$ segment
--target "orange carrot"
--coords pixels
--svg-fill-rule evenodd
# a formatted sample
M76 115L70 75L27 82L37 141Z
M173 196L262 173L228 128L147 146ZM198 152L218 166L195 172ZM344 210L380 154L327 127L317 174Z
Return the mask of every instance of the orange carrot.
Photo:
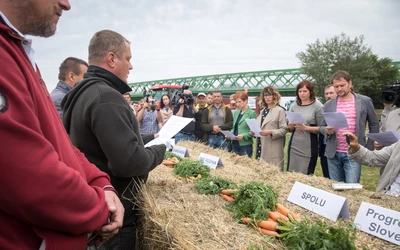
M277 211L284 215L285 216L287 216L290 211L282 205L278 203L276 203Z
M262 221L257 221L257 224L259 227L267 230L276 231L276 227L278 226L278 223L274 221L270 221L260 220Z
M260 232L266 235L273 236L271 237L276 237L278 234L278 232L269 230L259 227L260 228L258 228Z
M268 221L276 222L277 221L273 220L270 216L267 220Z
M219 195L224 199L229 202L233 202L235 200L233 198L227 195L221 194Z
M288 213L295 219L300 222L301 220L300 216L298 214L291 212Z
M275 211L275 213L277 213L281 219L283 219L285 221L289 221L289 218L278 211Z
M244 224L248 224L251 220L251 218L245 217L240 219Z
M227 189L225 190L221 190L221 194L227 195L230 196L234 195L234 193L238 190L234 189Z
M278 219L281 219L286 221L290 220L285 216L284 216L278 212L269 212L269 217L277 222L278 222Z

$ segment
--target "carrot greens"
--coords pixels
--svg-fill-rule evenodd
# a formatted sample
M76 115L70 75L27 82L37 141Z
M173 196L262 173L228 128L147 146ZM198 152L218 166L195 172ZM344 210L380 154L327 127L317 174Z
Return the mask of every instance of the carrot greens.
M222 191L220 190L228 189L232 189L237 188L237 186L234 182L227 180L224 179L220 177L212 176L208 176L210 177L203 178L196 180L195 185L195 187L198 193L203 194L211 194L213 195L218 194Z

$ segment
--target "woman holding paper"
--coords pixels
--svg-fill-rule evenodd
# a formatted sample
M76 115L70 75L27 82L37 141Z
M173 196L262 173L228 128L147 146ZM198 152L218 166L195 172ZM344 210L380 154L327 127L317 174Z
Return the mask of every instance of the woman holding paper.
M299 112L305 121L305 124L295 123L291 123L289 120L288 129L292 133L288 147L288 160L287 169L288 171L299 172L306 174L313 174L314 172L318 156L318 136L319 130L318 126L321 126L323 122L323 118L322 114L323 110L323 105L315 99L316 94L314 91L314 86L308 80L304 80L296 86L296 102L292 107L289 112Z
M257 147L256 158L261 159L270 164L278 166L283 172L284 160L284 155L285 135L287 131L286 117L284 109L279 104L281 97L277 89L271 86L269 86L264 88L260 94L260 99L259 103L262 108L260 114L257 118L258 123L262 131L260 133L263 137L257 139Z
M256 114L248 105L248 96L246 92L242 91L239 91L235 93L234 99L236 103L237 109L234 113L233 122L233 127L231 131L236 137L232 142L232 152L236 153L240 155L246 155L251 158L253 150L252 151L253 145L253 138L249 127L245 121L247 119L252 119L256 118ZM228 139L228 137L225 138Z

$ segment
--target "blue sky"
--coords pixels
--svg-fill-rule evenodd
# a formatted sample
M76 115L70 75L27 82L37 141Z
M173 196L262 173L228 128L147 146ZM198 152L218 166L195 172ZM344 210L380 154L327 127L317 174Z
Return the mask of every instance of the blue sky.
M326 1L300 0L295 1L285 0L145 0L117 0L113 1L97 0L71 0L72 9L62 14L55 37L47 38L34 38L33 46L36 52L35 57L49 90L53 89L58 81L57 77L59 64L67 57L74 56L87 60L87 49L89 41L95 32L104 29L111 29L124 35L131 43L133 69L129 77L129 82L133 82L192 76L251 71L301 67L295 55L301 51L305 51L307 44L332 37L343 32L352 37L364 35L365 41L379 57L389 57L396 61L400 61L400 12L400 0L346 0Z

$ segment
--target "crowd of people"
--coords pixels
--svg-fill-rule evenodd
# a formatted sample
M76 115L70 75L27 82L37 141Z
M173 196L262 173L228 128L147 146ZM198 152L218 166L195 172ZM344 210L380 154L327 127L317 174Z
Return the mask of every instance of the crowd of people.
M338 71L331 77L331 84L325 90L326 104L322 104L317 98L313 84L305 79L296 86L296 102L287 112L299 112L303 117L306 124L288 123L284 108L279 105L281 97L277 88L268 86L261 91L259 99L260 111L259 116L249 107L247 91L239 91L232 95L228 105L224 104L222 92L200 93L195 98L190 90L185 90L173 107L170 96L164 94L159 101L149 95L139 102L131 102L128 74L132 68L130 42L119 33L109 30L97 31L88 44L88 62L78 58L70 57L60 64L58 86L49 94L34 60L29 35L49 37L55 33L59 16L71 7L67 0L49 1L0 0L0 53L2 57L0 71L0 136L3 142L0 146L0 165L5 173L0 177L2 206L0 216L4 225L0 240L3 249L84 249L88 245L102 245L102 249L135 249L140 208L136 200L139 184L146 182L148 174L163 161L166 148L163 144L144 147L147 142L157 137L159 131L172 115L193 118L175 137L177 143L181 140L200 141L214 148L226 149L238 154L256 158L284 169L284 152L286 133L292 133L288 145L287 170L313 175L319 153L325 177L337 181L360 182L361 164L381 167L381 178L377 191L396 196L400 196L400 143L385 147L365 138L366 124L370 133L379 133L379 124L371 99L353 92L350 75L344 71ZM386 103L381 127L382 131L395 130L399 133L399 103ZM344 112L349 126L343 130L327 126L322 112ZM255 118L261 129L260 137L255 138L246 121ZM221 132L227 130L234 134L233 138Z

